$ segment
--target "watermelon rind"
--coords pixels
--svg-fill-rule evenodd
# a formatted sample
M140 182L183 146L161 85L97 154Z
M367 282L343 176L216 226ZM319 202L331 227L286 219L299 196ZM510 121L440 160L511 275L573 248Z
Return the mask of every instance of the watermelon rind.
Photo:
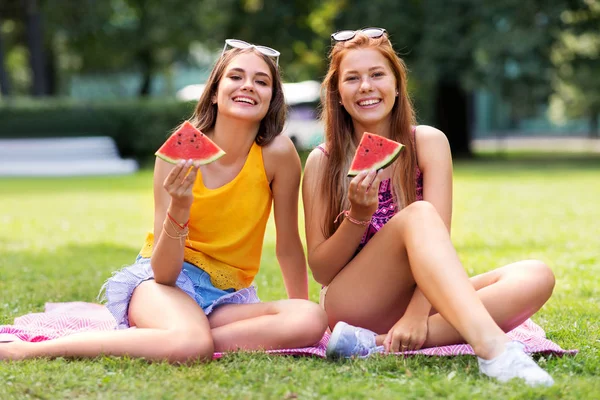
M205 135L193 126L189 121L185 121L183 125L167 139L163 145L158 150L155 155L165 161L172 164L176 164L183 159L191 159L196 163L194 164L203 165L208 164L216 160L225 155L225 152L221 149ZM174 153L181 152L182 147L177 147L173 148L176 136L180 136L183 134L185 138L191 134L195 137L190 141L198 140L204 143L203 151L213 151L209 154L202 157L194 156L178 157L174 157L170 154L165 153Z
M205 165L217 160L226 154L223 150L220 150L220 152L209 158L199 159L194 159L195 164L200 165ZM163 154L157 152L155 155L165 161L172 164L177 164L182 159L177 159L171 158Z
M387 167L393 163L399 156L401 152L405 147L403 144L399 143L386 139L386 141L395 143L398 147L386 157L375 163L371 165L368 169L372 169L376 170L383 169ZM347 174L348 177L353 177L357 176L361 172L366 169L350 169ZM377 136L382 139L380 136L365 132L365 135ZM361 145L359 143L359 148L357 148L357 153ZM354 165L354 159L352 163Z

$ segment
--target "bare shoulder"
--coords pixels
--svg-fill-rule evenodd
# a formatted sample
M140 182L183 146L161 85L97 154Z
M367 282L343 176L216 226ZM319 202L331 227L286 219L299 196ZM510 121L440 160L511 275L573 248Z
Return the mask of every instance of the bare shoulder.
M325 162L327 155L325 154L326 148L324 143L319 146L322 148L314 148L309 154L306 161L305 166L305 170L311 170L315 168L317 169L321 167L321 165Z
M292 154L298 155L293 143L290 138L282 134L280 134L274 138L271 142L263 147L263 156L271 158L283 158L288 157Z
M276 175L279 176L287 175L289 173L300 176L301 168L300 158L291 139L284 135L278 135L268 144L262 147L263 159L266 172L270 183L272 182Z
M422 169L426 169L429 164L442 162L443 159L446 162L451 159L451 153L448 139L442 131L434 127L426 125L420 125L416 127L415 136L418 166Z
M434 143L448 143L446 135L440 130L434 127L427 125L418 125L415 129L415 138L417 142L417 150L422 142L425 146L426 145Z

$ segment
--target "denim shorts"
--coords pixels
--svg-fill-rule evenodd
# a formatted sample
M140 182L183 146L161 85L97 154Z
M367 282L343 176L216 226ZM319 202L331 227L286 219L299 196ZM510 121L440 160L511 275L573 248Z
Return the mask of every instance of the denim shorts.
M201 269L185 261L181 272L176 282L176 286L191 297L203 310L207 316L218 306L225 304L251 304L260 302L254 285L237 291L232 288L225 290L214 287L210 279L210 275ZM142 282L153 279L153 273L150 263L150 258L143 258L138 256L134 264L126 267L116 272L106 281L101 290L100 298L104 303L115 319L119 329L129 328L128 309L133 292Z

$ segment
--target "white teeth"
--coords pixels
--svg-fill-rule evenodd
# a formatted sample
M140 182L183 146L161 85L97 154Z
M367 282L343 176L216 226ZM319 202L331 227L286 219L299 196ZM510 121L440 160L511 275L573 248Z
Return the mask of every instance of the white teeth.
M238 102L244 102L253 105L257 104L256 103L255 101L249 98L241 97L237 97L233 99L235 100L233 101Z
M380 102L382 100L376 99L369 99L371 100L360 101L358 104L361 106L366 106L376 104Z

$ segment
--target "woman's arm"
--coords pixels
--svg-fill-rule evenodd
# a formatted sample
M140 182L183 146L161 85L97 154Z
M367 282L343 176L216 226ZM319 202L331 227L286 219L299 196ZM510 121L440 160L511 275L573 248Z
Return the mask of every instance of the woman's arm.
M308 262L316 281L323 285L328 285L341 270L352 258L366 230L366 226L356 224L345 218L332 236L326 239L323 233L322 225L326 217L325 215L326 203L321 194L321 189L322 172L325 167L324 159L325 155L316 148L308 157L305 167L303 185L303 198L308 256ZM350 208L350 218L361 221L368 221L377 208L378 202L378 190L381 179L379 173L372 171L368 174L361 173L351 181L349 191L357 198L351 197L351 202L356 205Z
M275 226L276 224L276 255L279 263L287 293L289 298L295 298L308 299L308 279L305 255L299 233L298 226L298 202L301 173L301 162L292 142L286 136L279 136L264 149L265 168L271 172L271 188L273 196Z
M177 224L183 225L189 220L191 205L193 201L192 188L198 172L198 167L189 162L172 165L157 157L155 164L154 177L154 242L151 263L154 274L154 278L157 283L174 286L181 271L184 256L185 238L178 237L186 230L178 228ZM174 220L169 219L167 212Z

